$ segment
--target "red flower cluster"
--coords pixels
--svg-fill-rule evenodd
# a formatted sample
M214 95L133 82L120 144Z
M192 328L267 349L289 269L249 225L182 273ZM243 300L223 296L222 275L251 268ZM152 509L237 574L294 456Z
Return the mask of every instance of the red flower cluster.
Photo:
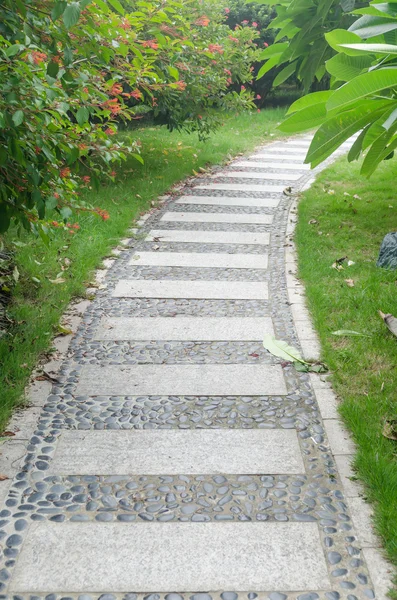
M47 54L37 51L32 51L30 55L31 55L33 62L38 65L44 62L47 58Z
M118 83L114 83L110 90L110 94L114 96L119 95L122 93L123 89L122 85Z
M239 43L239 39L235 37L231 36L228 36L230 40L236 43Z
M178 90L183 91L186 89L187 84L183 81L180 80L180 81L175 82L175 86L176 85Z
M142 46L145 48L150 48L154 50L157 50L158 48L158 44L156 40L154 39L150 40L147 40L142 42Z
M210 20L207 16L203 15L204 16L199 17L195 22L196 25L203 26L208 26L210 22Z
M130 94L130 96L138 100L142 98L142 94L139 90L135 89L137 90L133 90Z
M110 217L108 211L99 208L95 208L94 211L97 214L101 217L104 221L109 219Z
M224 51L221 45L217 44L209 44L208 47L209 51L213 53L217 53L222 54L224 53Z
M120 113L122 109L122 108L117 98L113 98L104 102L102 105L104 108L109 109L112 114L115 115Z
M86 175L87 176L83 176L82 179L85 184L89 184L90 182L90 176Z
M70 168L69 167L65 167L60 170L60 177L62 178L66 178L70 176L71 172Z

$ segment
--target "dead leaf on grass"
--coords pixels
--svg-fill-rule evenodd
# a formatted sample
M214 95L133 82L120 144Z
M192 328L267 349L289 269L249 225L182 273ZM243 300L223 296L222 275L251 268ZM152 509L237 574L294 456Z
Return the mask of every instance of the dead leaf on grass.
M371 337L370 335L352 330L342 329L343 330L338 330L330 333L333 335L338 336L356 336Z
M395 441L397 441L397 419L391 419L393 420L389 420L385 421L382 433L385 438Z
M385 314L381 311L379 311L379 313L381 317L392 334L396 336L397 338L397 318L395 317L391 314Z
M347 286L350 287L355 287L355 284L353 279L346 279L344 280Z
M311 225L318 224L318 221L315 219L310 219L308 223L309 224Z

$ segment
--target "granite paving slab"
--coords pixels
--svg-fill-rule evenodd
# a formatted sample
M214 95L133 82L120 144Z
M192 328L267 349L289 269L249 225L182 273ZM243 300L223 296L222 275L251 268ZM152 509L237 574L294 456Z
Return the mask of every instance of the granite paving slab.
M277 159L272 162L266 162L251 160L239 161L235 161L229 166L234 167L251 168L269 170L274 170L278 171L279 169L290 170L302 170L300 171L310 170L310 165L302 164L298 164L291 162L281 162ZM282 175L281 178L285 178Z
M183 281L161 280L157 281L143 280L122 280L117 283L112 295L116 297L170 298L190 298L195 299L199 298L208 299L268 299L268 291L266 282L238 281Z
M195 229L188 231L185 229L166 230L156 229L149 232L145 239L148 241L165 242L180 242L191 243L214 244L228 244L269 245L270 233L259 233L230 231L202 231Z
M180 267L242 269L267 269L268 265L268 254L263 254L259 255L253 254L235 254L180 252L140 252L132 256L129 264L135 266L144 265L162 267L160 266Z
M207 184L202 184L194 186L192 190L197 190L201 189L206 190L222 190L226 191L249 192L257 192L278 193L282 192L286 185L280 185L274 184L270 185L264 184L221 183L209 183Z
M70 590L74 592L111 591L118 592L136 589L145 592L179 590L192 590L203 592L213 589L224 589L260 591L266 589L297 590L330 588L325 560L321 548L318 530L316 524L284 523L225 523L221 525L209 523L192 523L152 524L147 527L131 523L64 523L61 527L54 522L32 524L10 588L14 593ZM62 549L67 547L75 549L66 555Z
M294 174L281 172L282 173L276 172L277 173L263 172L259 173L256 171L221 171L216 173L211 176L214 178L223 178L246 179L277 180L297 181L302 175L298 174Z
M259 318L199 318L180 317L168 318L137 318L128 319L118 318L106 318L101 321L95 335L95 340L181 340L210 341L243 340L247 341L260 340L267 334L274 335L274 331L271 319L267 317Z
M97 475L99 470L102 475L134 475L138 474L157 475L164 473L175 475L180 473L193 474L201 472L204 464L207 474L220 474L224 473L239 474L298 474L304 471L303 461L299 450L297 432L293 430L225 429L220 435L219 430L208 429L182 430L166 430L155 429L146 431L142 430L128 431L63 431L59 438L55 452L47 473L58 475Z
M215 364L193 365L123 365L112 365L101 367L88 365L83 368L77 387L77 394L106 395L143 395L147 394L172 395L265 395L286 395L286 389L282 369L279 365L221 365Z
M242 224L271 224L273 219L273 215L257 214L248 214L244 213L240 214L236 213L205 213L201 212L197 213L191 212L170 212L165 213L160 220L170 222L182 222L219 223Z
M219 206L248 206L269 207L273 208L278 206L280 199L276 198L258 198L223 196L222 197L216 196L197 196L189 195L187 196L182 196L175 200L176 204L210 205Z

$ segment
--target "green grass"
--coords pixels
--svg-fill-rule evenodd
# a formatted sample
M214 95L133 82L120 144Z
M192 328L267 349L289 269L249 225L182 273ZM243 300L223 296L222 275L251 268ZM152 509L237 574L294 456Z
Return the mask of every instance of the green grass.
M397 204L396 189L397 165L395 160L384 162L369 181L359 175L359 164L350 165L344 157L322 173L312 188L306 192L299 206L299 222L296 234L299 258L299 274L307 287L308 303L321 339L323 358L331 370L333 384L341 400L340 413L353 434L358 449L355 465L358 477L365 483L366 496L374 505L377 530L383 540L389 558L397 566L397 442L385 438L382 433L385 421L397 419L397 338L391 334L378 314L379 310L397 315L397 272L376 268L376 262L380 245L384 235L397 229ZM367 334L371 337L337 337L331 333L342 328ZM345 256L356 264L338 271L331 267L334 261ZM347 286L346 279L353 279L354 287Z
M40 240L32 239L23 233L20 237L15 230L9 231L4 240L7 246L14 249L16 262L20 275L8 313L14 323L7 336L0 339L0 431L4 428L13 408L23 402L23 392L31 371L42 354L50 349L52 337L56 333L61 315L72 298L82 296L95 268L124 235L136 218L151 206L151 202L177 182L212 164L220 163L235 154L251 150L256 146L272 139L271 135L278 135L275 127L285 113L285 109L268 109L261 112L225 117L225 124L205 142L199 142L196 135L175 132L171 134L163 127L146 127L118 134L123 138L141 139L144 166L132 159L127 161L119 170L116 184L104 186L99 192L89 192L86 199L94 205L110 212L110 219L106 221L83 213L78 220L81 229L73 236L55 229L54 238L49 249L44 246ZM60 272L65 282L60 284L51 283Z

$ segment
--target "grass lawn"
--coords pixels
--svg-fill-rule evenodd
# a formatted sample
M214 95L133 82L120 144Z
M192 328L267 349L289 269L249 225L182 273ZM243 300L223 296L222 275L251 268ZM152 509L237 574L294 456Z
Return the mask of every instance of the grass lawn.
M336 391L341 398L340 411L356 442L358 451L355 463L357 475L365 484L366 495L374 504L377 530L383 540L389 558L397 565L397 442L386 438L382 433L386 422L395 420L395 431L397 435L397 338L387 329L377 311L397 315L397 272L377 268L375 263L383 236L387 233L397 230L397 198L396 194L397 160L385 161L369 181L359 175L357 162L351 165L343 158L321 174L311 189L307 191L299 205L299 222L296 234L299 258L299 275L306 285L309 306L322 343L323 357L332 372L332 380ZM335 260L346 256L355 263L339 271L331 267ZM342 329L352 330L369 335L365 337L334 336L332 332Z
M60 317L72 298L82 296L95 268L124 235L136 218L150 207L151 201L168 190L172 185L208 165L220 163L235 154L251 150L256 146L272 139L271 135L280 135L275 129L285 113L285 108L225 117L225 125L206 142L199 142L197 136L174 132L170 134L165 128L147 127L118 134L123 138L141 139L144 166L132 159L120 166L116 184L104 186L99 192L94 191L87 193L87 201L110 212L110 220L104 221L97 217L82 214L78 220L81 229L73 236L55 229L54 238L49 249L44 246L42 242L11 230L4 238L7 247L14 250L17 267L20 273L20 279L14 291L13 300L7 313L14 323L7 336L0 339L0 432L4 428L14 406L23 403L23 392L31 371L42 353L50 349L52 336L56 333ZM60 272L65 281L60 284L52 283Z

